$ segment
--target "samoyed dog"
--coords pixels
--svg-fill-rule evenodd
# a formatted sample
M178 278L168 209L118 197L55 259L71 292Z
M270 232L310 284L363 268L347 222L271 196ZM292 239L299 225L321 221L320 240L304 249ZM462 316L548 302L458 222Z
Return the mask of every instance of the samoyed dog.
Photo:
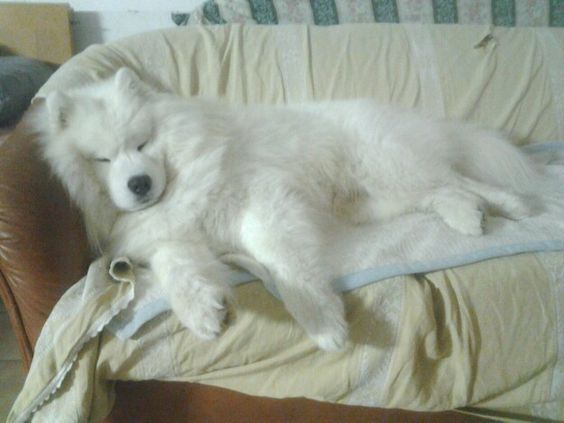
M197 98L188 99L155 90L139 79L130 69L122 68L111 78L64 92L52 92L32 117L46 158L84 214L91 242L109 255L126 257L149 266L166 293L177 318L196 335L208 340L220 335L230 294L227 265L219 259L225 254L244 254L267 268L288 311L322 350L337 350L345 344L348 331L342 299L333 289L320 245L325 223L336 221L357 224L388 219L408 212L436 213L451 229L467 236L481 236L486 212L493 212L515 220L531 215L526 196L533 191L539 174L533 163L498 133L463 123L432 120L365 100L358 100L279 106L235 106Z

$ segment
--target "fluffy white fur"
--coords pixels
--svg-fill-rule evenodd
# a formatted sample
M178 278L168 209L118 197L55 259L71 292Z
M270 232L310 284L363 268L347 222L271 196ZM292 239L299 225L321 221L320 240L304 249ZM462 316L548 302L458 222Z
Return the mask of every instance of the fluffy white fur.
M218 258L227 253L242 253L253 257L270 271L287 309L322 350L337 350L347 340L347 326L342 299L332 288L321 251L320 233L337 220L355 223L386 219L409 212L437 213L450 228L466 235L481 236L486 209L516 220L531 214L524 198L533 191L538 175L532 163L499 134L462 123L436 121L362 100L279 106L232 106L196 98L188 99L152 90L125 67L110 79L63 93L51 93L35 116L45 156L84 213L92 242L111 255L123 255L149 265L169 296L170 304L182 323L201 338L210 339L220 335L230 290L226 282L227 268ZM131 189L131 180L144 175L145 188Z

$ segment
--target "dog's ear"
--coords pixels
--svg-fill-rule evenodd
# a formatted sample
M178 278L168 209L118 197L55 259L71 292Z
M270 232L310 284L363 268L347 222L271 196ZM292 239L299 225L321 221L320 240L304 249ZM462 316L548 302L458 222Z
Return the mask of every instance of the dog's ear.
M142 83L138 76L129 68L123 67L116 72L114 80L117 88L125 92L131 92L135 93L139 91L142 87Z
M47 95L46 102L49 123L53 129L58 130L65 129L68 123L69 116L71 109L71 105L72 101L70 97L58 91L54 91Z

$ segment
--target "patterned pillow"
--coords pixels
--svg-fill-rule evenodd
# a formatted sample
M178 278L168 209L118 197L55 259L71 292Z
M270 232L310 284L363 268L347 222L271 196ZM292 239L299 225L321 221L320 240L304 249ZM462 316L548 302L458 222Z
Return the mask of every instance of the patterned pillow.
M564 0L308 0L209 0L190 13L172 13L172 19L177 25L242 23L273 24L299 23L321 25L331 25L344 23L390 22L395 23L403 22L426 23L492 24L502 26L564 26Z

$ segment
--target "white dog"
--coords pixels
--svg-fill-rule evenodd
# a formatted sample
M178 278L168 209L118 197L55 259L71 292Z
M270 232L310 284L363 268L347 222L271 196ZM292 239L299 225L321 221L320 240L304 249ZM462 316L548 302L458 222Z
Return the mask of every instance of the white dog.
M412 211L436 213L449 227L465 235L482 235L485 208L517 220L531 214L522 194L532 193L539 174L532 163L501 135L466 124L435 121L363 100L280 106L232 106L196 98L188 99L154 91L124 67L112 78L73 90L51 93L35 115L45 156L85 215L91 240L109 254L126 256L149 265L167 293L173 309L182 323L201 338L210 339L220 334L230 290L226 282L228 268L218 259L225 253L241 253L252 257L270 271L286 308L322 350L338 350L347 340L347 326L342 299L333 289L320 248L320 235L326 223L340 217L355 223L384 219Z

